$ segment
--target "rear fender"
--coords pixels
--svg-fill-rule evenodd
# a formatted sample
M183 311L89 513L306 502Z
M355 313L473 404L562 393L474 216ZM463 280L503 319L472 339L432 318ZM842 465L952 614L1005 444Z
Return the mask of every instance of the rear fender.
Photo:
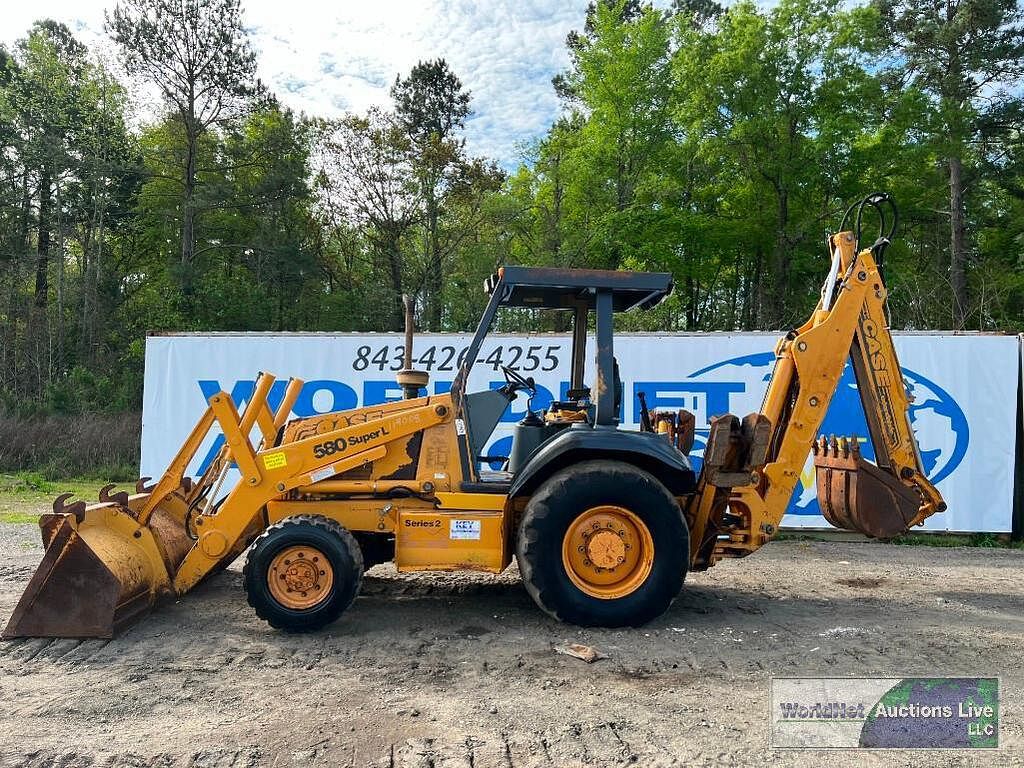
M547 479L560 470L573 464L594 459L616 460L633 465L648 472L661 482L673 495L680 496L692 493L696 486L696 477L687 457L670 445L664 436L652 433L582 426L565 429L541 445L528 459L513 481L508 494L509 498L529 496Z

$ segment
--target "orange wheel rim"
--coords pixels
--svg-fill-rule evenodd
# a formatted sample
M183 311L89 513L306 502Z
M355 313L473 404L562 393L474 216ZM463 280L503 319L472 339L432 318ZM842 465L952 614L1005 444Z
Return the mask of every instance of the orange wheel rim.
M334 578L333 569L324 553L315 547L307 546L288 546L274 557L267 572L267 579L269 591L275 600L284 607L294 610L302 610L309 609L326 600L330 593Z
M647 526L636 514L620 506L603 505L588 509L572 522L563 538L562 557L566 572L573 584L587 595L601 599L615 599L627 596L637 590L647 579L653 566L654 552L653 538Z

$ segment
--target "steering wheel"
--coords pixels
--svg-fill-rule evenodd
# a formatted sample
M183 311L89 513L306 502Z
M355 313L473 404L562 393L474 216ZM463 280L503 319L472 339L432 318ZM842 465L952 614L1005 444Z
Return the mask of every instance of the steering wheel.
M531 390L535 390L535 382L533 377L523 377L521 374L507 366L502 365L501 369L505 377L506 381L509 385L513 385L514 389L522 388Z

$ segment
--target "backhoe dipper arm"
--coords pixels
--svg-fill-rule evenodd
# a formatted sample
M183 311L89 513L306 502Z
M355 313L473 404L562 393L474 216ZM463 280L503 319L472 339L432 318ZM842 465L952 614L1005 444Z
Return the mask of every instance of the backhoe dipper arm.
M761 410L772 426L763 467L754 467L751 484L734 487L728 501L728 512L708 500L716 489L703 482L688 506L688 517L699 530L723 530L713 548L706 538L707 552L695 551L694 567L707 567L723 556L742 556L756 550L776 533L810 452L814 448L819 500L823 515L834 525L878 537L892 537L946 508L939 493L926 477L909 420L908 400L893 342L885 320L886 288L870 248L857 253L854 233L842 232L829 239L834 263L817 307L806 323L785 336L776 346L776 361ZM832 396L836 392L848 355L852 361L872 441L879 459L877 467L861 459L857 439L817 439ZM732 526L711 518L728 514Z

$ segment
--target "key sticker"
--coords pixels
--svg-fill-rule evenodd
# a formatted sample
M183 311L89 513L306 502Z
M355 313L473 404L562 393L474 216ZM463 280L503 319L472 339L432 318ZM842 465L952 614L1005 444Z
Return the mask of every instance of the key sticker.
M450 522L450 539L457 540L480 540L481 524L479 520L452 519Z

